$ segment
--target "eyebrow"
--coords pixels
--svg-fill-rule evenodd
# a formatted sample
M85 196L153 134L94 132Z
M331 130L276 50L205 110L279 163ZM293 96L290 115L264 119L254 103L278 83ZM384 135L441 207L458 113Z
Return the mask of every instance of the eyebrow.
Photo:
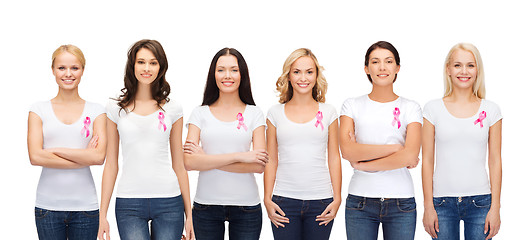
M292 69L295 70L303 71L301 70L303 69L296 68ZM304 70L312 70L315 68L311 67L307 69Z
M145 60L147 59L141 58L137 58L137 60ZM157 62L157 59L156 58L153 58L149 60L156 60Z
M476 62L465 62L468 64L476 64ZM453 62L453 64L458 63L462 64L463 62L456 61L458 62Z

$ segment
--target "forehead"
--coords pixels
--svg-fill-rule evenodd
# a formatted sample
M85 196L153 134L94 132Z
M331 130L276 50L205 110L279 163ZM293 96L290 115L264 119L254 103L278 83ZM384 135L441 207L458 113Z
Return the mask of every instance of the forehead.
M475 59L473 55L470 51L459 49L458 49L454 51L451 57L451 60L454 62L475 62Z
M76 64L80 65L81 64L78 58L74 55L66 51L64 51L58 55L57 56L54 61L55 65L62 64Z
M305 56L298 58L292 65L291 67L294 68L302 69L307 68L314 68L315 66L315 64L312 58L307 56Z
M137 52L136 56L136 60L137 58L150 59L155 59L155 57L151 50L150 50L146 48L142 48Z
M369 58L370 59L376 58L379 59L394 58L394 54L390 51L386 49L382 48L377 48L370 53Z
M238 62L236 57L232 55L228 55L224 56L221 56L218 60L216 66L218 67L222 66L223 67L229 67L238 66Z

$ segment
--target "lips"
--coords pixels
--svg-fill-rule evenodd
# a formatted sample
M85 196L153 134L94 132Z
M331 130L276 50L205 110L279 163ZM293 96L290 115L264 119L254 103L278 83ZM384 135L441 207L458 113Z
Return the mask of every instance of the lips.
M472 78L470 77L458 77L456 78L463 82L467 82L468 81Z
M64 82L66 84L71 84L76 80L74 79L61 79L63 83Z
M379 78L384 78L390 76L387 74L381 74L377 75Z
M226 86L227 87L232 86L234 83L234 81L222 81L222 85Z
M309 86L309 83L297 83L298 86L302 88L305 88Z
M140 75L145 78L150 78L152 75L153 74L144 73Z

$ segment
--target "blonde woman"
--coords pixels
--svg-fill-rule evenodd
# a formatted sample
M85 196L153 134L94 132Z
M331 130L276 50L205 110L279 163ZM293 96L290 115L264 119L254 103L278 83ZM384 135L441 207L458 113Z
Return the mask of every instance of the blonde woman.
M280 96L279 104L274 106L268 111L267 120L267 145L270 158L265 170L264 177L265 196L264 201L272 226L273 233L275 239L329 239L333 222L341 202L341 169L338 140L338 128L337 113L334 107L324 103L327 83L316 57L309 49L302 48L294 51L286 60L283 66L283 72L276 83Z
M461 43L454 46L448 54L445 61L444 70L445 93L443 98L430 101L424 108L423 147L422 153L423 157L422 176L425 208L423 222L426 231L435 239L460 239L459 221L464 220L464 233L465 239L490 239L497 234L500 226L500 201L502 172L501 147L502 117L499 107L494 103L485 99L484 73L482 61L480 54L476 47L467 43ZM489 180L486 169L486 156L488 152L488 156Z
M78 87L85 68L85 59L81 50L73 45L63 45L56 49L52 56L52 71L58 86L57 96L50 100L35 103L31 107L28 120L28 149L31 165L42 166L42 171L38 185L35 210L35 218L39 239L96 239L99 222L99 209L96 190L89 165L100 165L104 163L106 148L106 123L105 110L101 105L86 101L79 96Z

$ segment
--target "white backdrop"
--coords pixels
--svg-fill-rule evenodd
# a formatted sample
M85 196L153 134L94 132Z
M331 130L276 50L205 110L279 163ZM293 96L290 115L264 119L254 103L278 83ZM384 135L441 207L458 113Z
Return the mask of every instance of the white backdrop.
M208 68L213 55L225 46L237 48L244 56L248 64L256 103L264 112L279 100L274 90L275 82L281 72L283 62L292 51L300 47L311 48L326 69L324 73L329 83L327 102L339 109L346 98L368 93L371 86L363 71L364 53L371 44L379 40L392 42L401 54L401 69L395 87L396 94L418 101L422 106L429 100L441 97L443 92L442 69L444 58L451 46L459 42L470 42L478 47L483 57L487 81L487 98L500 105L503 116L503 155L502 227L496 239L519 239L523 231L521 222L528 212L523 203L526 199L527 167L525 151L527 128L525 107L528 102L525 97L528 84L526 74L527 43L526 28L528 18L520 1L396 1L357 2L319 1L220 1L23 1L2 3L0 68L3 76L0 91L2 115L0 119L1 148L0 189L2 194L1 201L0 235L2 239L37 239L33 211L36 188L40 173L40 167L31 166L27 154L26 136L28 108L34 102L53 98L58 91L50 67L51 54L59 45L71 43L81 48L86 56L87 63L79 92L84 99L104 104L122 88L127 49L136 41L145 38L161 41L169 58L168 80L172 88L171 99L183 103L186 120L194 107L200 104ZM345 239L344 205L352 169L347 161L343 161L343 202L333 228L331 239ZM418 207L416 239L428 239L421 222L423 211L420 166L412 171ZM112 199L109 215L112 239L118 239ZM270 223L264 211L262 239L272 239ZM103 166L93 166L92 171L99 191ZM194 196L198 173L190 172L191 195ZM258 174L257 178L262 195L262 176Z

